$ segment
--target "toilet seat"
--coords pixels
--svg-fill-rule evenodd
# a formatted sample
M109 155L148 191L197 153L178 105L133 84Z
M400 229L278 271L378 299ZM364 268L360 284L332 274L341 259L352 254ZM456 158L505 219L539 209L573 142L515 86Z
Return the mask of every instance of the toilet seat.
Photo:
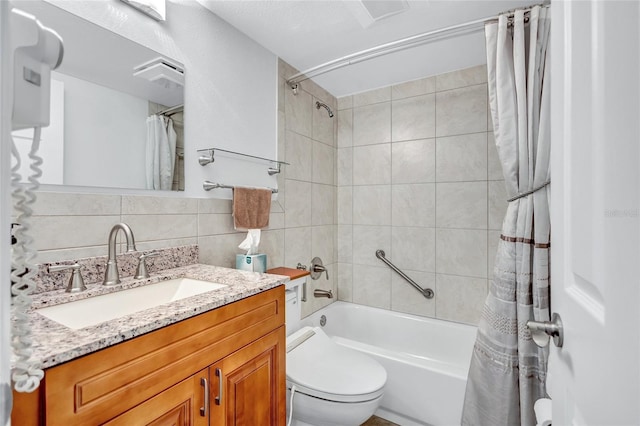
M304 327L287 338L287 345L288 349L286 374L289 387L293 383L296 387L296 391L314 397L337 402L361 402L373 400L382 396L387 377L386 370L375 360L357 351L340 346L331 339L318 327Z

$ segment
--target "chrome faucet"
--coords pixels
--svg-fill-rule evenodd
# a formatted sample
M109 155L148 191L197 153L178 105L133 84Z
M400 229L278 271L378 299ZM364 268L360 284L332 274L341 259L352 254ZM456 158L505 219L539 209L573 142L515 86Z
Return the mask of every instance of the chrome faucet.
M118 231L122 230L125 235L127 243L127 252L132 252L137 251L135 245L135 241L132 230L126 223L118 223L112 227L109 235L108 246L108 257L103 285L114 285L120 283L119 274L116 258L116 239Z

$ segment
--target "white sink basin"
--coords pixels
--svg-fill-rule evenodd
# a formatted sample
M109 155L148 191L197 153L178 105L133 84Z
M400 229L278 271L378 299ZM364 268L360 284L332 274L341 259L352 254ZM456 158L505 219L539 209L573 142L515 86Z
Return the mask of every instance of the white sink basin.
M59 305L38 309L38 313L71 329L79 329L112 320L167 303L225 287L227 285L187 278L180 278L143 286L71 302Z

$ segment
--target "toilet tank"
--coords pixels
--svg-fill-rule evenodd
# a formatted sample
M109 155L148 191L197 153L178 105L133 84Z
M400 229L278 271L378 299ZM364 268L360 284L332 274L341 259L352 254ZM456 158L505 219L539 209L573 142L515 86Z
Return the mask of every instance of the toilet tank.
M301 312L301 301L303 289L306 282L306 277L302 277L288 282L285 286L285 312L286 334L288 336L300 328Z

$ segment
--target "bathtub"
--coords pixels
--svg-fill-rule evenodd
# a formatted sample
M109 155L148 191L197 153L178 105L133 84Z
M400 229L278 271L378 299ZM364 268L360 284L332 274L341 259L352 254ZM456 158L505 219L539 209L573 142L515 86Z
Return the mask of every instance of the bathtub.
M431 425L459 425L460 422L467 375L476 334L476 327L342 302L336 302L302 320L303 326L320 326L321 315L327 317L323 330L339 344L363 352L379 361L387 370L388 378L383 399L376 415L404 426Z

